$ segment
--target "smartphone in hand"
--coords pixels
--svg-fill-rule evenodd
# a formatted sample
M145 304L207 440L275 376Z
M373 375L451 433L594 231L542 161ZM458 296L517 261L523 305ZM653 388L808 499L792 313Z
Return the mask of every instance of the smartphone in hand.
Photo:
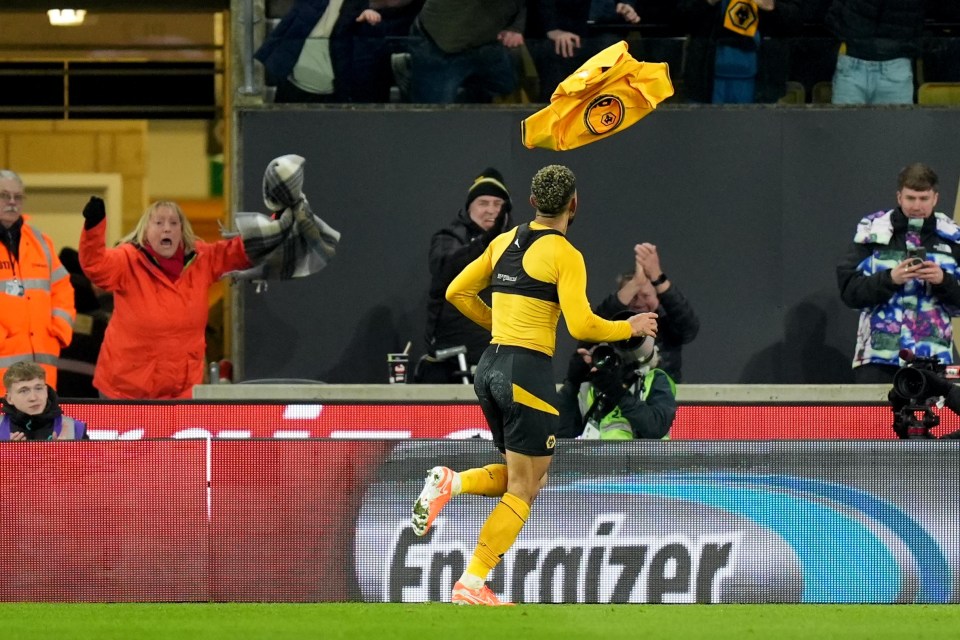
M918 265L926 260L926 249L922 247L907 248L906 255L907 259L910 259L912 265Z

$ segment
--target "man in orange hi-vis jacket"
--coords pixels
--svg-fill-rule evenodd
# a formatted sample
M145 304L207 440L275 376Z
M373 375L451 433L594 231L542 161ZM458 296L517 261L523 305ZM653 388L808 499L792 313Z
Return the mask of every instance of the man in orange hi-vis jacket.
M72 338L75 315L74 296L68 273L61 263L50 238L31 225L28 218L22 214L24 187L21 179L14 171L0 170L0 282L0 377L13 362L34 361L43 367L47 383L55 388L57 371L56 367L61 348L69 344ZM0 395L6 391L0 382Z

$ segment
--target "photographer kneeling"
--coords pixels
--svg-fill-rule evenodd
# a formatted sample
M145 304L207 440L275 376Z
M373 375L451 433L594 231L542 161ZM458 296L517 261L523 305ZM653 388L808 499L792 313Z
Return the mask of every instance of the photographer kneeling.
M612 344L602 343L591 348L581 347L572 355L566 379L560 391L560 426L557 437L572 438L618 440L639 439L666 439L676 414L675 384L668 374L656 367L659 360L658 351L651 338L642 338L638 344L633 340Z

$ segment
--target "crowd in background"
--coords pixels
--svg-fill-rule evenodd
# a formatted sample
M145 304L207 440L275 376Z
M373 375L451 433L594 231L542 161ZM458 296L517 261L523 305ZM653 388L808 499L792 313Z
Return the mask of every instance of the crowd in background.
M960 5L926 0L556 0L490 0L486 2L450 0L297 1L293 2L267 2L286 12L277 16L255 56L262 64L275 102L406 102L421 103L548 102L556 85L593 55L619 40L627 41L636 60L668 63L678 92L673 100L703 103L774 103L785 100L867 104L913 103L920 82L960 82ZM791 94L791 86L804 88L800 100Z
M680 66L681 99L705 103L776 102L796 69L818 67L812 43L818 42L832 69L834 103L912 103L919 69L926 79L960 80L956 42L931 26L960 24L957 4L911 0L878 0L695 0L504 0L464 3L447 0L375 0L371 2L295 0L257 52L277 90L277 101L387 101L399 82L410 100L428 102L489 101L521 86L516 54L522 50L540 79L536 100L548 101L551 87L593 54L621 39L630 40L647 60L663 59ZM69 397L143 398L188 397L192 386L204 380L205 291L221 275L250 266L240 240L209 245L197 239L176 202L155 203L117 248L104 247L103 203L94 198L84 210L85 225L79 253L67 247L60 251L22 215L25 188L15 172L0 173L4 222L0 239L7 249L10 277L3 280L6 305L0 372L25 357L43 366L46 383ZM503 176L491 166L476 178L456 219L433 236L430 258L431 284L425 357L414 376L420 382L459 382L474 367L489 337L459 315L443 297L448 283L500 233L512 229L510 194ZM628 308L658 310L664 329L657 341L657 361L672 383L680 381L680 346L695 338L699 322L688 303L661 270L655 246L638 243L636 266L599 307L607 318ZM573 355L567 380L573 392L585 379L583 353ZM188 321L190 338L163 338L171 326ZM131 305L131 291L144 292L147 281L153 293ZM915 190L935 192L936 179L915 184ZM171 318L168 293L184 311ZM96 366L104 343L111 366ZM17 264L47 265L35 273L22 271ZM680 324L674 337L668 317ZM682 32L682 48L672 47Z

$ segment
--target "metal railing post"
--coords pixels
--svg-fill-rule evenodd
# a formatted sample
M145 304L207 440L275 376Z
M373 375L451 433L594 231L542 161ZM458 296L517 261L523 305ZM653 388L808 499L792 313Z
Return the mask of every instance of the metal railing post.
M240 55L242 63L243 83L238 89L241 94L248 95L257 95L261 90L255 85L253 64L254 44L254 26L256 22L254 0L241 0L242 10L240 18L242 29L242 39Z

